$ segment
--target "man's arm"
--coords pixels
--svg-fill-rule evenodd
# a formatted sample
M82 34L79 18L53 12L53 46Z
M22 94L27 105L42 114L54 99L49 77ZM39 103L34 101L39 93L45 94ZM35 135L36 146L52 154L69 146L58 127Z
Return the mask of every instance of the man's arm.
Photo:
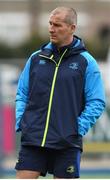
M16 131L20 131L21 130L19 126L20 126L20 121L25 110L26 105L28 101L28 97L29 81L29 73L30 67L31 57L30 57L26 64L26 66L25 66L23 71L20 76L18 83L17 91L16 96Z
M99 70L98 66L95 60L88 52L85 52L81 54L87 59L88 63L88 64L85 75L85 87L84 91L85 101L85 106L84 110L78 118L79 134L83 136L84 135L88 132L88 131L96 122L96 121L101 115L105 107L105 96L103 84L100 71Z

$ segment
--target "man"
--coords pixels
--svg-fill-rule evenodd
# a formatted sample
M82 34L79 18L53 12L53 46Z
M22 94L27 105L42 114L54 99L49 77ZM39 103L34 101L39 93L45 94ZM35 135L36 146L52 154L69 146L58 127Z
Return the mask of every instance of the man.
M80 162L82 147L82 138L95 123L102 113L105 106L105 101L103 85L99 69L95 60L87 51L81 39L75 36L74 33L76 29L77 21L77 15L74 9L65 7L58 7L50 13L49 24L50 42L42 47L40 50L32 54L27 62L19 80L16 101L16 131L21 131L22 134L21 139L21 149L19 155L18 163L16 165L17 173L16 177L28 179L37 178L41 175L45 176L47 172L53 174L54 178L78 178L80 173Z

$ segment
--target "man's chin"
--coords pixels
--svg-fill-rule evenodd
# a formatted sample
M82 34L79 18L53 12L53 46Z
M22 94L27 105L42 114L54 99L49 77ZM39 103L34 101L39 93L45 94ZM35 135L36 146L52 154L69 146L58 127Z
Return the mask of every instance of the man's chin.
M54 39L50 38L50 42L54 43L52 44L57 44L57 41Z

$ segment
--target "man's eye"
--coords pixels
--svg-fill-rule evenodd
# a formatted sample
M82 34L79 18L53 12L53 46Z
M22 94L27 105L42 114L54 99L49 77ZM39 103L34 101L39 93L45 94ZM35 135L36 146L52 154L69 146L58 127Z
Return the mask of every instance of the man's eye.
M58 24L55 24L56 27L60 27L62 25Z
M50 23L49 21L49 25L52 25L51 21Z

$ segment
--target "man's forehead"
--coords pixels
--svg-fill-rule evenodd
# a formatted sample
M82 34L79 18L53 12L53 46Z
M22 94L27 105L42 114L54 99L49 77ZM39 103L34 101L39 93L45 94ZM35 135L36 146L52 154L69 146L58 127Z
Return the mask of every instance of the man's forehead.
M62 21L66 20L65 19L66 14L64 13L55 13L57 14L51 13L50 16L49 20Z

